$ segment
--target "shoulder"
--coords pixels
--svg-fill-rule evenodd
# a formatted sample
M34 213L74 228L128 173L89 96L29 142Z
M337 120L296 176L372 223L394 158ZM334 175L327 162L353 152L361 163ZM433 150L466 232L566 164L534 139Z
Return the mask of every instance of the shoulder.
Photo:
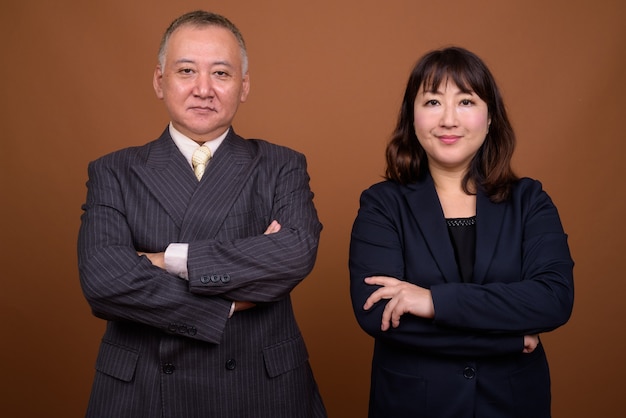
M242 152L246 154L251 158L267 165L280 166L288 163L298 162L296 163L306 165L306 159L303 153L299 152L288 147L276 144L264 139L252 138L243 138L234 133L227 138L232 146L231 149L236 153Z
M557 232L561 232L562 228L558 211L549 194L544 190L541 182L537 180L529 178L521 178L514 186L512 190L511 203L514 213L518 213L523 221L532 225L543 225L544 230L552 228Z
M404 196L410 191L409 187L390 180L385 180L378 183L373 184L362 192L360 198L360 207L372 205L390 208L404 205Z
M405 185L392 180L384 180L374 184L364 191L363 192L363 196L378 196L384 198L402 198L407 195L416 193L421 195L434 189L432 184L432 180L428 177L416 182Z
M542 183L538 180L527 177L524 177L515 182L512 188L511 200L515 203L520 204L533 204L540 201L552 203L550 198L543 188Z
M264 155L271 156L277 158L303 158L304 154L288 147L270 142L264 139L246 139L245 141L258 153Z
M150 153L155 147L159 140L157 139L140 146L132 146L117 150L104 155L95 160L90 163L90 166L97 167L119 167L133 165L142 161L146 161Z

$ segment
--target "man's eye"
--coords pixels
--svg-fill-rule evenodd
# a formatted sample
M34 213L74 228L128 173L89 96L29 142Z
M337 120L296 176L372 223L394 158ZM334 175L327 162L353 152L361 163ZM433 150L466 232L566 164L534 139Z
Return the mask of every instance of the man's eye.
M180 73L185 74L193 74L193 70L189 68L183 68L179 70Z
M219 77L227 77L229 75L228 72L224 71L215 71L215 73L214 74Z

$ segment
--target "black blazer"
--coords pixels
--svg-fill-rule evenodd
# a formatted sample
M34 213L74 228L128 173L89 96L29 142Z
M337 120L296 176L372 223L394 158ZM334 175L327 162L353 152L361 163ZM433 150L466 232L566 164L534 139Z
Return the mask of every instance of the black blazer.
M293 313L289 292L313 269L321 227L312 200L304 155L260 140L243 140L231 130L213 157L200 183L166 130L160 138L146 145L122 150L103 157L89 165L88 191L79 236L78 248L80 277L83 291L95 315L108 321L96 364L96 373L87 417L173 417L322 417L326 414L308 363L308 354ZM171 242L189 242L189 282L153 266L147 258L137 256L136 252L162 252ZM227 319L232 300L257 302L257 306ZM271 221L277 219L283 228L276 234L262 235Z
M423 181L406 186L387 181L373 186L362 194L359 212L353 227L350 250L351 293L354 312L361 327L375 339L370 402L370 417L455 417L550 417L550 379L542 344L531 354L522 354L524 335L547 332L565 323L569 319L573 304L573 264L557 210L539 182L525 178L515 184L510 201L494 204L482 192L477 195L477 235L473 283L462 283L443 213L431 177L427 176ZM431 289L436 317L430 320L404 315L398 328L382 332L380 328L383 303L366 312L361 308L375 287L364 284L363 279L373 275L387 275Z

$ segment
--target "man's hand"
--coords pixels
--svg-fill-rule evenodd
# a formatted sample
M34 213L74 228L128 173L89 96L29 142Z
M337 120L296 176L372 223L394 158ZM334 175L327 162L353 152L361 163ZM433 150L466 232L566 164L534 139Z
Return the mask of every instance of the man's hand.
M152 264L162 269L166 269L165 268L164 252L156 253L152 253L138 252L136 253L140 256L145 256L150 260Z
M386 331L392 326L395 328L399 326L400 322L400 317L404 314L409 313L416 316L426 318L434 318L434 306L430 290L418 286L392 277L379 276L364 278L365 284L382 286L371 294L366 301L363 307L366 310L370 309L378 302L384 299L389 300L383 311L381 323L381 330Z
M267 235L279 232L281 228L281 225L275 220L273 220L268 227L264 233L264 235Z
M235 305L234 312L236 312L246 310L255 307L256 305L255 303L243 301L234 301Z

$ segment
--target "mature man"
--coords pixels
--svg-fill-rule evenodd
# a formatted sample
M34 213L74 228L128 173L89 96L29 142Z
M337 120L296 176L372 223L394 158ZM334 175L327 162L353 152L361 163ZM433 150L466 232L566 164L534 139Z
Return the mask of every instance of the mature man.
M120 150L90 163L88 190L78 241L79 266L82 289L95 315L108 321L96 363L96 372L87 417L160 417L183 418L198 417L269 418L323 417L327 416L309 365L307 351L294 317L289 292L313 269L321 227L312 200L304 155L261 140L243 140L230 127L240 103L246 101L250 85L245 44L239 30L225 17L199 10L181 16L172 23L163 36L153 83L158 98L163 100L172 121L159 138L143 146Z

